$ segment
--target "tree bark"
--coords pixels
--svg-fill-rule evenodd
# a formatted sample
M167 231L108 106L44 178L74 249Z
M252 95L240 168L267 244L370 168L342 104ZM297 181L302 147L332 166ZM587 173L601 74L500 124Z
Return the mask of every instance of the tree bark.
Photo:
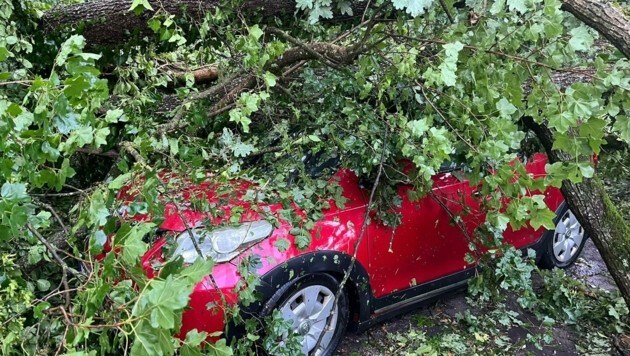
M562 9L572 14L590 27L594 29L607 39L627 57L630 58L630 21L626 18L622 12L609 3L598 0L562 0Z
M42 27L49 32L68 26L76 26L85 38L90 46L122 44L131 34L136 33L146 34L151 32L147 26L147 22L157 11L162 10L175 15L184 15L199 21L207 12L212 12L225 2L220 0L174 0L164 1L148 0L155 11L145 10L139 16L130 10L132 0L94 0L83 3L56 7L45 13L41 20ZM256 15L265 18L272 18L277 16L292 15L296 12L296 0L248 0L235 9L245 15ZM369 4L364 1L354 1L352 5L353 12L360 16ZM347 20L349 16L343 16L336 14L335 20Z
M627 305L630 306L630 227L613 205L599 178L595 177L591 179L585 179L580 185L565 180L562 184L561 190L568 206L575 215L587 234L592 239L622 295ZM543 145L551 162L567 162L572 159L567 154L552 149L554 140L553 133L547 126L538 124L531 118L525 118L524 122L537 136Z

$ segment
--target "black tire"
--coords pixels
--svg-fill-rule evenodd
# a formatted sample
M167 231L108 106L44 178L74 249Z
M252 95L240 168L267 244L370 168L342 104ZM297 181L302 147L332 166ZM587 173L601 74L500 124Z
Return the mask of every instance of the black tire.
M579 257L584 247L586 241L588 237L584 230L576 219L575 222L579 230L571 230L580 232L582 237L576 242L576 238L566 237L566 234L562 234L562 225L567 230L566 221L576 218L564 203L559 210L557 216L554 220L556 226L554 230L546 231L543 237L543 245L541 249L541 257L538 263L539 267L544 269L559 268L564 269L569 267L574 264ZM571 248L565 251L559 255L554 249L554 245L570 239L574 240Z
M290 281L277 290L265 304L261 314L264 316L270 315L274 309L280 309L283 304L302 291L309 287L316 286L320 286L325 288L332 292L333 297L339 292L339 283L333 276L326 274L311 274L299 279L296 281ZM317 354L319 356L328 356L332 355L338 346L345 332L349 318L349 300L346 292L342 290L337 301L337 314L333 335L325 349ZM327 323L334 317L332 316L328 319ZM310 355L314 354L311 349Z

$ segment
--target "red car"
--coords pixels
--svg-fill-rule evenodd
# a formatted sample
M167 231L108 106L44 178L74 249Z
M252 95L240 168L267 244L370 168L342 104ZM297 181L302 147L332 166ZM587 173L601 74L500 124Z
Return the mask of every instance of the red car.
M282 208L279 204L254 208L242 198L252 186L247 182L234 182L229 192L217 191L212 183L207 182L188 186L180 192L185 199L202 196L216 209L222 210L224 214L210 214L189 208L178 211L173 204L167 204L164 221L159 230L160 237L141 260L149 275L153 274L155 263L173 256L163 256L163 249L168 239L175 242L175 255L181 255L186 263L194 261L198 256L187 231L187 224L204 255L210 256L217 262L212 274L220 291L216 290L209 276L196 286L190 298L190 307L183 315L181 336L193 329L211 332L225 331L224 318L221 307L208 309L208 305L221 306L222 294L228 303L237 303L235 289L241 278L236 268L245 256L259 255L262 265L258 270L263 284L258 288L263 300L247 310L265 316L277 308L290 321L295 332L303 336L302 347L303 354L324 355L333 354L346 329L363 330L376 322L405 311L444 292L463 287L474 272L475 265L465 262L465 255L470 252L468 236L483 222L484 216L478 209L478 196L471 185L450 167L433 176L433 193L418 201L410 201L407 193L412 186L398 185L400 225L393 229L374 218L366 225L364 235L357 247L364 223L370 190L362 186L357 176L348 169L337 169L333 176L341 187L346 201L344 208L337 207L333 201L311 230L311 244L305 249L296 248L289 224L281 223L275 227L266 221L261 211L272 214ZM508 229L504 235L505 240L520 249L534 248L545 266L567 267L576 260L585 242L584 232L574 216L565 206L560 191L550 187L544 193L547 206L557 214L555 231L534 230L528 227L515 231ZM540 176L545 174L546 155L534 154L525 165L529 174ZM239 213L238 226L210 229L206 227L230 220L235 210ZM452 223L452 213L462 212L465 203L467 211L459 224ZM342 279L346 270L351 270L347 282L335 300ZM123 191L120 197L129 199L130 195ZM302 214L294 204L295 214Z

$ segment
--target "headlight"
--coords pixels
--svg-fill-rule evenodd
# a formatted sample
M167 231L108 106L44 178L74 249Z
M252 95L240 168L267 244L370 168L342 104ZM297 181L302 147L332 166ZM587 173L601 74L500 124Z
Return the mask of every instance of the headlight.
M252 243L263 239L269 236L273 232L273 227L269 222L262 220L245 223L237 227L232 227L220 228L210 231L203 229L191 229L192 237L197 243L205 258L211 257L215 262L226 262L237 256L241 252L240 249ZM186 263L192 263L197 259L198 255L188 231L179 235L176 239L176 248L174 252L174 256L182 256Z

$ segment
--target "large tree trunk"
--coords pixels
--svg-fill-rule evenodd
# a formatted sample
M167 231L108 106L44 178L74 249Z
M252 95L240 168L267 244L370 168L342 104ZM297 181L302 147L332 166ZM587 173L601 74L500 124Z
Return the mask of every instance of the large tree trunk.
M73 5L56 7L45 13L41 20L42 25L46 30L53 31L66 26L76 26L86 39L90 46L121 44L133 33L150 33L146 23L155 13L161 9L176 15L183 15L196 20L201 19L206 13L214 11L225 2L221 0L172 0L164 1L148 0L155 11L145 10L139 16L129 10L133 0L93 0L87 2ZM236 10L246 15L254 15L263 18L273 18L278 16L293 15L296 11L296 0L249 0L244 2ZM363 1L354 1L352 7L354 14L361 15L363 11L370 4ZM342 16L336 13L335 20L348 20L348 16Z
M567 204L576 217L595 244L607 267L628 306L630 306L630 227L614 206L604 188L600 179L596 177L592 179L586 179L580 184L564 181L561 189ZM551 162L565 162L570 161L570 156L552 149L554 140L552 131L546 126L537 124L530 118L525 118L525 124L534 131L546 150Z
M607 39L627 57L630 58L630 22L625 17L622 12L617 9L610 3L596 0L562 0L562 9L569 12L589 26L596 30Z
M619 213L611 201L600 180L597 177L593 179L586 179L582 184L575 184L567 181L563 182L562 191L569 208L573 211L585 230L593 240L626 302L630 307L630 226ZM608 3L596 0L563 0L562 8L572 14L606 38L628 58L630 58L630 22L623 13ZM571 158L552 150L553 140L553 134L548 127L535 124L532 119L530 124L543 144L552 161L567 161Z

